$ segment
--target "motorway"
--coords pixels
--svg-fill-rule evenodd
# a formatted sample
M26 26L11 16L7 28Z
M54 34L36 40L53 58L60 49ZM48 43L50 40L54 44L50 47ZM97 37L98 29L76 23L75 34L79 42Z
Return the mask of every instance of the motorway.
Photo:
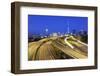
M78 40L72 36L68 36L70 37L55 37L45 38L38 41L32 42L31 41L28 45L28 60L48 60L63 59L83 59L88 57L88 48L87 44L84 43Z

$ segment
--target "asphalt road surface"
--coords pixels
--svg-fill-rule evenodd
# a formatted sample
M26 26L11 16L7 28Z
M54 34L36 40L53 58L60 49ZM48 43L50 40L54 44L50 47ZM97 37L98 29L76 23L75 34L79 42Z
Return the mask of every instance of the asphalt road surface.
M45 38L35 42L30 42L28 45L28 60L48 60L63 59L83 59L88 57L88 48L87 44L84 43L78 40L72 36L68 36L70 37L55 37Z

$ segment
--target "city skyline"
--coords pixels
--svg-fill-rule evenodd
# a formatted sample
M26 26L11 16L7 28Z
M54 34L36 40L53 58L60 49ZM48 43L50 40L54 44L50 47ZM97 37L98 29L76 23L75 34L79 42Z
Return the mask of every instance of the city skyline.
M66 16L56 16L42 15L28 15L28 31L29 35L36 35L37 34L42 35L40 34L45 35L53 33L56 33L54 32L58 33L59 32L63 34L67 33L71 33L74 29L75 30L78 32L82 30L84 31L88 31L88 18L86 17L80 17Z

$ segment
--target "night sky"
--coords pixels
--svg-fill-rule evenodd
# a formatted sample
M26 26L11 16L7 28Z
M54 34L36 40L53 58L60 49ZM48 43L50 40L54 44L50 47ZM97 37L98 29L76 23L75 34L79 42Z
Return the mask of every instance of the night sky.
M36 35L36 34L40 35L38 34L45 35L45 29L48 29L48 34L55 32L66 33L68 29L68 25L69 27L69 31L71 34L72 30L76 30L78 32L82 30L87 31L88 29L88 17L83 17L69 16L59 16L45 15L28 15L28 31L29 35Z

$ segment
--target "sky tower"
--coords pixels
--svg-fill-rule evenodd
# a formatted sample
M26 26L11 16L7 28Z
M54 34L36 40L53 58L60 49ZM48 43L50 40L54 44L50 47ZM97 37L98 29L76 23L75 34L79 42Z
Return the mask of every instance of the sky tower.
M47 34L48 30L48 29L46 28L45 30Z
M48 28L45 29L46 35L48 35Z
M69 22L67 22L67 33L69 34L70 33L69 28Z

